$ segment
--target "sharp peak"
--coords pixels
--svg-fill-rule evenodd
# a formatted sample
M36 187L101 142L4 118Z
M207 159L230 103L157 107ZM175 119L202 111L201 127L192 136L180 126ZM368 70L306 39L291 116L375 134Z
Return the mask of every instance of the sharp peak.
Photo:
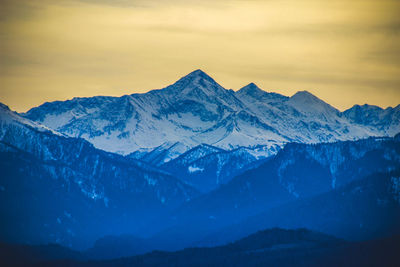
M255 83L252 82L241 88L237 91L240 94L257 94L257 95L261 93L266 93L265 91L258 87Z
M209 79L213 80L209 75L202 70L200 69L196 69L185 76L182 78L186 78L186 77L190 78L201 77L199 78Z
M240 89L239 90L239 91L242 90L255 89L262 90L254 83L252 82L248 84Z
M208 81L208 82L218 84L215 80L206 73L200 69L196 69L198 70L193 71L179 79L179 80L174 83L177 84L187 84L203 80Z
M244 87L255 87L260 88L253 82L251 82Z
M206 74L203 70L199 69L197 69L193 71L189 74Z
M178 89L182 90L188 87L193 89L194 88L202 88L206 87L213 90L225 90L223 91L227 90L224 88L211 77L203 71L199 69L198 69L194 71L181 78L173 84L165 88L166 89L170 89L174 90Z

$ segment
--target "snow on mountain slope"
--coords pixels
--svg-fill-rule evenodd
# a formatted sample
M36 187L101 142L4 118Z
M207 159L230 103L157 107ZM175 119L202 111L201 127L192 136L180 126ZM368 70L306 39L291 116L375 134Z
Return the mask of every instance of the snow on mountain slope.
M142 185L129 189L140 193L140 187L144 190L149 190L146 186L154 187L154 192L150 192L160 203L164 203L170 197L174 198L177 193L180 198L188 192L195 192L193 189L187 186L165 172L159 170L148 164L96 149L88 142L82 139L67 137L53 132L44 127L19 116L15 113L9 110L5 105L0 105L0 142L2 145L0 151L10 151L27 153L40 160L44 161L45 165L47 161L56 162L77 173L74 182L78 183L83 193L91 195L94 191L99 198L103 199L107 198L106 192L107 188L101 183L113 183L125 175L132 175L124 183L131 181ZM103 177L109 168L114 170L115 181L110 181L111 177ZM165 193L170 189L174 192ZM81 166L75 170L76 165ZM83 176L82 180L76 179ZM122 187L126 187L126 185L121 185L121 191Z
M186 183L190 184L198 190L204 192L208 192L215 189L222 184L229 182L235 176L249 169L259 166L269 156L276 154L281 147L277 145L271 146L259 146L250 148L242 147L228 151L204 144L202 144L186 152L177 158L168 162L160 166Z
M261 102L263 102L267 104L272 104L278 102L282 102L288 100L288 97L280 94L271 92L267 92L259 88L256 84L252 83L251 83L247 85L246 85L236 92L236 95L240 100L247 99L247 102L253 102L255 98L256 99Z
M40 124L24 118L20 116L16 113L10 110L8 106L2 103L0 103L0 129L2 129L6 126L10 126L19 127L23 126L28 127L34 130L45 133L48 132L57 135L61 135L59 136L63 135L45 126ZM4 132L1 133L4 134Z
M240 147L253 147L259 145L280 145L292 141L312 143L342 140L352 140L370 136L393 135L397 128L384 125L393 123L387 119L382 127L375 127L373 123L366 125L356 123L349 116L345 116L337 110L311 94L303 91L289 97L274 93L267 93L252 83L236 92L225 89L201 70L196 70L169 86L163 89L149 91L148 93L127 95L120 97L106 97L76 98L66 101L58 101L44 104L28 111L24 116L69 136L82 137L101 149L126 155L135 152L153 151L157 148L169 147L176 143L180 144L179 149L168 152L172 154L159 157L158 164L169 161L191 148L204 143L224 149L234 149ZM387 131L387 127L394 130Z
M288 100L288 104L294 107L295 109L304 114L311 114L312 116L316 116L322 119L328 120L335 117L333 115L338 115L339 111L310 93L306 91L299 91L292 96Z
M222 152L226 152L225 150L212 146L206 144L202 144L200 145L195 147L184 153L177 158L172 161L177 162L179 162L179 164L184 165L190 164L192 162L198 159L214 153ZM169 163L164 164L168 166Z
M361 106L360 105L356 105L349 109L344 112L343 114L347 119L353 123L364 126L377 129L382 132L386 135L392 136L400 132L400 104L394 108L390 107L383 109L377 106L369 105L366 104Z
M170 160L175 158L182 154L190 148L180 142L172 143L167 142L159 146L154 149L144 149L136 151L128 155L128 157L138 159L151 164L154 166L158 166L170 161Z
M269 123L273 128L278 130L280 135L291 141L308 143L329 142L341 140L353 140L373 136L385 135L381 130L366 126L350 123L339 111L316 97L307 91L302 91L298 92L291 97L286 97L278 94L265 92L252 83L237 92L238 98L244 102L249 108L249 110L263 122Z

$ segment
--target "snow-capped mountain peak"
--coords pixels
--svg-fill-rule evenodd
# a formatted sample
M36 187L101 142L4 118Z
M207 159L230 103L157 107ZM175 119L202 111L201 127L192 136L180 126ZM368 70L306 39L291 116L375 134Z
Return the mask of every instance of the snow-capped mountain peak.
M24 116L69 136L84 138L94 144L97 148L126 155L136 151L152 151L166 144L179 144L178 154L173 152L159 162L165 162L194 147L204 143L224 149L232 149L240 147L253 147L259 145L282 145L290 141L312 143L341 140L352 140L373 135L394 135L397 128L395 119L399 117L399 111L395 109L385 109L383 126L376 122L365 125L348 114L341 112L310 93L302 90L291 97L264 91L252 82L236 92L224 88L202 70L195 70L164 89L152 90L147 93L127 95L120 97L102 97L84 98L46 103L27 112ZM172 151L170 147L165 149Z
M294 104L307 106L308 105L314 106L315 105L329 105L311 93L307 91L303 90L305 91L300 91L296 92L293 96L290 97L289 101Z
M218 96L219 95L224 95L226 90L220 85L212 78L204 72L199 69L194 71L183 77L173 84L174 85L169 86L162 90L168 93L172 93L176 97L180 98L184 97L188 97L197 99L201 99Z
M207 80L211 82L215 82L215 80L210 76L206 73L200 69L197 69L182 78L183 79L203 79Z
M261 92L259 91L263 92L264 91L260 89L255 83L252 82L248 84L240 89L239 90L238 92L248 93L257 92Z
M298 91L293 95L290 97L293 99L302 99L307 100L320 101L320 99L311 93L305 90L300 90L302 91Z
M382 133L382 135L387 135L392 136L400 132L400 104L394 108L390 107L383 109L380 107L372 105L365 104L363 105L355 105L351 108L343 112L344 117L353 123L360 125L366 126L372 128L379 129Z
M263 90L254 83L251 83L243 87L236 92L236 96L243 101L247 102L251 102L250 103L254 101L258 102L262 102L265 104L271 104L277 102L283 102L285 101L289 98L283 95L271 92L267 92Z
M299 91L293 95L288 101L288 103L301 112L308 113L316 115L320 115L331 116L339 113L339 111L335 108L320 99L314 95L307 91Z
M266 94L266 92L262 90L254 83L251 83L247 85L238 90L237 94L242 95L247 95L255 97Z

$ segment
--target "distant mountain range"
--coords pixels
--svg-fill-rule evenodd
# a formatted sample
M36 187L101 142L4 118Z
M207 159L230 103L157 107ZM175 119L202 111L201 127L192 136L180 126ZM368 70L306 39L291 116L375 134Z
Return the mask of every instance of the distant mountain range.
M383 172L388 177L378 180L386 185L381 197L367 195L369 200L378 203L393 203L387 214L397 210L398 186L397 176L387 174L400 170L400 136L316 144L289 143L275 155L265 159L258 159L257 149L262 151L266 147L240 148L229 151L208 145L200 145L158 167L131 157L107 152L97 149L84 139L69 137L22 117L2 105L0 109L0 171L2 175L0 181L0 213L7 219L0 222L0 239L8 241L38 243L54 242L73 247L89 247L94 240L102 236L130 233L152 236L149 247L173 247L180 248L206 238L213 233L274 208L312 198L322 197L330 192L353 191L363 187L367 176ZM360 236L371 234L371 230L358 232L353 229L352 234ZM331 212L335 215L341 207L333 205ZM346 231L332 233L348 238ZM264 226L276 226L271 221L267 221ZM348 203L357 203L356 199L349 198ZM324 230L310 224L313 229ZM251 225L248 229L260 229ZM282 207L277 210L283 211L288 209ZM203 190L202 196L197 189ZM340 228L340 223L333 226Z
M84 138L100 149L125 155L135 152L148 152L164 148L163 156L148 159L153 165L162 164L198 145L205 144L228 150L240 147L271 146L281 146L288 142L316 143L343 140L352 140L374 136L393 136L400 131L400 106L384 109L374 106L355 106L348 110L341 112L308 92L301 91L290 97L264 91L252 83L235 92L224 88L201 70L196 70L164 89L149 91L148 93L127 95L120 97L109 97L101 96L85 98L75 98L71 100L50 102L30 110L22 116L69 136ZM266 157L270 154L266 149Z
M165 89L118 97L75 98L71 100L46 103L23 114L19 114L0 104L0 242L30 244L56 243L73 249L88 249L85 254L96 258L109 258L134 255L156 249L175 250L187 247L224 245L266 228L281 227L290 229L305 228L346 239L373 239L400 234L400 106L384 109L370 105L356 106L341 112L307 92L303 91L289 97L263 91L252 83L238 91L226 90L201 70L196 70ZM56 246L51 248L63 255L77 255L73 252ZM153 254L132 260L153 259Z
M313 266L397 266L400 262L397 248L400 241L399 235L388 238L361 242L349 242L324 234L303 229L290 230L274 228L267 230L263 230L226 245L209 248L202 247L190 248L174 252L156 251L142 255L109 260L88 260L88 255L55 245L32 246L24 245L12 245L0 244L0 261L6 265L15 266L126 266L163 266L167 265L178 266Z
M135 94L118 97L105 97L75 98L71 100L46 103L20 115L43 125L66 136L83 138L99 149L124 155L143 161L172 173L201 192L208 192L227 182L236 175L259 164L261 160L277 153L286 143L293 142L308 143L331 142L342 140L355 140L372 136L393 136L400 131L400 106L384 109L374 106L355 106L348 110L341 112L306 91L301 91L290 97L264 91L252 83L235 92L224 88L201 70L196 70L164 89L154 90L144 94ZM197 151L203 151L196 156Z

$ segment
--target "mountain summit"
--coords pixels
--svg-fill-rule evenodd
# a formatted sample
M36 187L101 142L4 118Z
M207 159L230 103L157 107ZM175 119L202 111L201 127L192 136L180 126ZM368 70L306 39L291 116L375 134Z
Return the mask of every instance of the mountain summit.
M340 112L330 105L326 103L314 95L307 91L299 91L292 96L288 101L293 107L302 112L310 114L313 116L321 118L328 120L332 118Z
M252 83L249 84L241 88L237 93L240 94L246 94L250 95L255 96L262 94L265 94L266 92L259 88L256 84Z
M271 92L267 92L263 90L255 84L251 83L243 87L236 92L236 96L242 100L242 101L249 102L250 106L252 102L257 102L270 103L278 101L279 102L283 102L285 101L289 98L283 95Z
M199 78L214 82L216 82L209 75L200 69L198 69L194 71L183 77L182 79L188 79L193 78L191 79L198 78Z
M206 73L199 69L198 69L181 78L176 82L172 85L162 90L167 90L170 88L179 88L184 89L188 87L211 87L215 89L220 89L220 88L224 89L218 83L207 74Z
M173 84L163 89L157 91L162 91L161 95L172 97L171 101L181 100L179 101L191 100L200 102L206 105L212 104L226 106L232 108L237 108L240 104L233 95L233 92L225 89L206 73L199 69L194 71L183 77Z

